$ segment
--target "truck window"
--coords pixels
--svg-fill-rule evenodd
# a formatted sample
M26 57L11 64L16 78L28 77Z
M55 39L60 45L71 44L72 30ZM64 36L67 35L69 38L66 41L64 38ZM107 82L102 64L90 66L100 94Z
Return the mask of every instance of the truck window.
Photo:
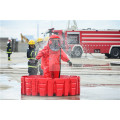
M67 39L67 43L70 44L79 44L79 34L68 34Z

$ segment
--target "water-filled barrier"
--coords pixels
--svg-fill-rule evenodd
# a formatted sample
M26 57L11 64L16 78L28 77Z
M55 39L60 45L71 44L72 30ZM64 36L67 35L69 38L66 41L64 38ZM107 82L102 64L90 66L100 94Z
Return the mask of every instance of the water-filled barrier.
M49 78L45 78L44 76L38 75L32 75L30 76L22 76L21 79L21 93L22 95L26 95L30 96L30 95L34 96L38 95L43 96L66 96L79 95L80 93L80 77L78 76L73 76L61 75L60 78L53 78L55 79Z

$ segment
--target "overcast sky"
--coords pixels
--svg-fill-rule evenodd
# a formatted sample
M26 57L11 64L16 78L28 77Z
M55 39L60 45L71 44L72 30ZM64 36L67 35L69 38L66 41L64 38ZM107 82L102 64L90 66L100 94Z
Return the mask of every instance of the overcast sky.
M49 28L54 27L56 29L61 29L63 30L67 28L68 20L0 20L0 37L9 37L18 38L20 41L20 33L22 33L24 35L33 35L36 40L37 36L37 26L39 23L39 37L42 37L41 33L47 31ZM77 24L79 29L84 29L88 28L99 29L120 29L120 20L76 20ZM73 21L71 21L71 25L73 25Z

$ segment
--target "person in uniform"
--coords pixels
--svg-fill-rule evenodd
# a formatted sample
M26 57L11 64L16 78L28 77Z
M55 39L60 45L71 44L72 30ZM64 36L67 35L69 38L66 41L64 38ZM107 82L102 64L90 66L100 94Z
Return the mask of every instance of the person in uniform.
M38 69L37 64L37 60L36 62L35 58L37 54L36 48L35 45L35 41L34 40L30 40L28 43L29 46L27 50L28 66L28 71L29 75L37 75Z
M7 45L7 51L8 57L8 61L11 61L11 58L10 57L12 53L11 40L8 40Z
M36 57L36 61L37 60L41 59L41 68L42 68L44 73L44 77L54 78L58 78L60 77L61 65L61 60L62 60L69 63L69 66L72 66L72 62L69 59L66 54L61 47L60 42L60 37L56 35L51 35L49 39L48 44L40 51L39 52Z

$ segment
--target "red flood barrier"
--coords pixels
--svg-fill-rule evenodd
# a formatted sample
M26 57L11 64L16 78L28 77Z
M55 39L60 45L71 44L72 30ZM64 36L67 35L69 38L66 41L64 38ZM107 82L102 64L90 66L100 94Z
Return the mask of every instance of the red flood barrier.
M43 96L66 96L71 95L69 96L75 95L79 95L80 93L80 77L78 76L73 76L61 75L60 78L53 78L55 79L49 78L44 78L43 76L37 75L33 75L29 76L22 76L21 79L21 93L22 95L26 95L30 96L30 95L34 96L38 95Z

